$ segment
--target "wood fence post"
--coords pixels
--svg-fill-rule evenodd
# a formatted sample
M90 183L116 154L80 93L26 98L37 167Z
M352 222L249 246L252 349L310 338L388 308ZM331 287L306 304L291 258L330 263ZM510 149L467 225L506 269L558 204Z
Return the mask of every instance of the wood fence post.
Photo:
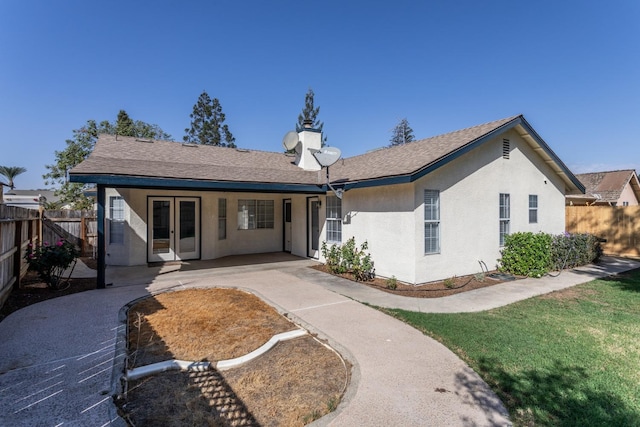
M14 245L17 249L13 256L13 268L14 274L16 279L13 286L14 289L19 289L21 280L22 243L22 228L24 220L16 219L15 224Z
M81 256L85 256L86 244L86 218L84 210L83 209L81 216L80 230L81 246Z

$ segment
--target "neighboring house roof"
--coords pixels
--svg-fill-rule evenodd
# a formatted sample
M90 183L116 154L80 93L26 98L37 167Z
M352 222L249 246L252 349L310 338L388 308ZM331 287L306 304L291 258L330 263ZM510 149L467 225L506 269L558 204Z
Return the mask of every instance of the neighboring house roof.
M576 177L582 182L585 187L585 199L589 199L597 202L614 203L618 202L621 195L627 184L630 184L637 198L640 200L640 184L635 170L618 170L616 171L610 171L589 173L577 174Z
M36 207L45 202L57 202L60 198L55 195L53 190L18 190L14 189L9 191L4 194L4 201L6 205L29 207Z
M325 172L302 170L293 163L294 158L288 154L178 143L163 141L143 141L132 138L101 135L91 155L84 161L70 171L71 181L119 186L171 186L181 188L198 188L251 190L326 192ZM344 189L411 182L444 165L483 143L508 130L515 129L564 181L568 192L584 192L583 186L549 147L520 115L393 147L378 150L342 160L330 167L331 183L344 185Z

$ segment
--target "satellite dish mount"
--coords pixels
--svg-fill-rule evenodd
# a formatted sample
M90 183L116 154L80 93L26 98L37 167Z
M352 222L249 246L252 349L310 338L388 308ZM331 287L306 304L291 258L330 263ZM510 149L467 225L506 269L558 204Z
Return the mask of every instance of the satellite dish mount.
M319 150L311 149L310 150L312 154L318 163L322 167L326 167L326 175L327 185L334 193L341 200L343 195L344 190L335 188L331 185L329 175L329 167L337 162L341 156L341 150L335 147L323 147Z

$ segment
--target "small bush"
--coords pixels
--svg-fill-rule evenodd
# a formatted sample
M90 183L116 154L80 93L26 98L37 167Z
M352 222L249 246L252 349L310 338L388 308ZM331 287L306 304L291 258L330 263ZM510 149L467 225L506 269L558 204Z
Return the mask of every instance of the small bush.
M564 268L572 268L598 261L602 253L600 242L595 236L588 234L571 234L566 232L552 237L551 252L551 260L550 269L558 271Z
M395 276L391 276L393 277L386 279L385 283L387 288L391 290L393 290L397 289L397 280Z
M328 246L326 242L322 243L321 251L329 271L335 274L351 273L356 281L365 281L372 280L375 276L374 264L369 253L366 252L368 245L366 241L361 244L360 248L357 248L354 236L345 243L339 246L335 244Z
M448 289L452 289L455 285L456 280L456 276L452 276L452 277L445 279L443 283L444 283L444 286Z
M502 256L499 269L501 271L523 276L540 277L549 271L551 256L551 235L544 233L518 232L506 236L504 248L501 252Z
M35 247L31 244L28 245L25 257L27 261L29 270L36 271L40 279L47 284L50 289L60 289L62 285L62 274L76 259L80 254L73 244L61 239L55 245L51 245L47 242L41 245Z
M600 242L595 236L588 234L573 234L565 233L554 236L544 233L515 233L505 237L505 248L501 251L502 257L499 261L501 271L532 277L540 277L552 270L557 271L567 268L572 268L598 261L602 253Z

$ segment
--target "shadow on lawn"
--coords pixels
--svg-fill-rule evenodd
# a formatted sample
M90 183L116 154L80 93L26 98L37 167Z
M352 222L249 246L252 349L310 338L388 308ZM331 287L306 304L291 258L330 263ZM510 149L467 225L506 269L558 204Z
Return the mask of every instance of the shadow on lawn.
M567 365L557 362L550 368L543 370L529 370L518 372L508 372L501 367L497 361L490 359L480 359L478 370L497 393L509 410L511 419L515 424L524 426L535 425L571 426L599 425L604 426L640 425L640 415L619 398L605 390L597 390L587 383L588 376L582 368ZM464 384L469 379L461 374L458 379L462 387L469 387L473 384Z
M622 290L627 291L640 292L640 269L635 269L613 276L608 277L604 279L609 282L613 282L614 286L615 286Z

